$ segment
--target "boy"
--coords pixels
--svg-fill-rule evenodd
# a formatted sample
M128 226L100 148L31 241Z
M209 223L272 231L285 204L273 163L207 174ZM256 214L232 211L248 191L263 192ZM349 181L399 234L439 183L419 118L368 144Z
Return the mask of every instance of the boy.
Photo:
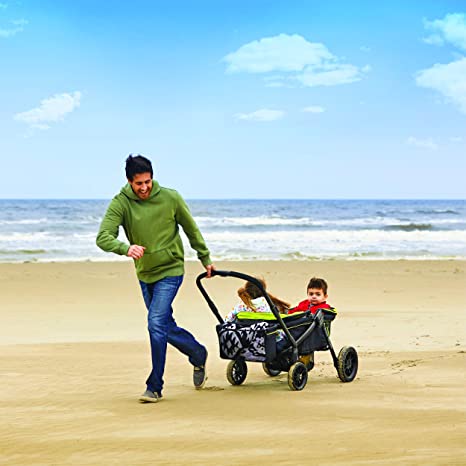
M312 314L316 314L319 309L332 309L331 306L326 303L328 286L325 280L321 278L312 277L309 283L307 289L307 293L308 299L301 302L295 307L289 310L288 314L292 314L298 312L310 311Z

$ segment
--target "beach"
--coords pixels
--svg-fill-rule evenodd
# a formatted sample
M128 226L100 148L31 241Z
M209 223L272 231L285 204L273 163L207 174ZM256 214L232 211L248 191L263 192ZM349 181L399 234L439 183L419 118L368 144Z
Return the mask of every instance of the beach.
M260 364L249 363L249 374L243 386L233 387L226 380L225 371L228 361L219 359L214 317L195 285L195 277L203 270L198 262L187 262L185 281L174 304L176 322L192 331L209 349L208 380L205 389L196 392L191 384L192 370L184 356L172 349L168 351L163 401L147 405L138 403L150 365L144 306L131 262L0 263L1 328L0 398L2 417L0 428L0 463L10 465L93 464L159 464L240 465L275 462L282 464L357 465L443 465L466 464L466 409L465 376L466 358L466 260L442 260L302 261L252 261L216 262L217 268L262 276L272 293L295 304L305 298L307 280L315 274L329 281L329 302L340 311L332 326L332 341L337 351L348 344L357 348L360 359L359 376L351 383L340 383L328 352L316 354L316 364L303 391L293 392L288 387L286 373L272 379L263 372ZM216 277L204 283L223 315L237 302L235 292L241 281Z

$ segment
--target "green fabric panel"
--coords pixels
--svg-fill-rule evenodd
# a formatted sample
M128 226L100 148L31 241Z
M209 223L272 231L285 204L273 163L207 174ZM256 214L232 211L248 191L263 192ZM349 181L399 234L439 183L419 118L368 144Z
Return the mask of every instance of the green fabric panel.
M242 320L240 319L253 320L264 320L271 321L276 320L275 316L271 313L267 312L241 312L237 314L237 319ZM283 314L282 314L282 318L287 316Z

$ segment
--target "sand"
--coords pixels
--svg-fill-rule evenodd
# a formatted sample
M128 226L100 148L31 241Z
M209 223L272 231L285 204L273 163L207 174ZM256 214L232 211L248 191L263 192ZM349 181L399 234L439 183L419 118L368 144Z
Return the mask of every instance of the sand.
M236 465L276 463L286 465L466 465L466 263L462 261L331 261L327 262L240 262L216 264L220 268L264 276L271 292L294 303L304 298L306 282L311 275L324 276L330 283L329 302L340 310L332 330L332 342L337 349L347 344L357 348L360 358L360 371L354 383L342 384L336 376L329 353L318 353L306 387L300 392L289 391L286 373L272 379L263 372L260 364L249 363L249 374L243 386L232 387L225 378L226 361L219 358L215 330L215 320L193 282L201 267L196 263L188 263L186 278L175 304L175 316L179 324L189 328L209 349L207 388L196 392L191 385L191 367L182 355L170 348L166 366L164 400L154 405L138 403L150 365L144 307L131 263L0 264L0 464L54 465L169 464ZM241 282L217 277L205 283L223 314L236 302L235 291Z

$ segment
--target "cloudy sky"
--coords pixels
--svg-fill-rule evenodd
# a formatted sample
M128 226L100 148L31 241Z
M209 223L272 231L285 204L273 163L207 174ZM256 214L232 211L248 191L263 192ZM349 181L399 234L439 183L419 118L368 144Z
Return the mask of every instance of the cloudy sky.
M187 198L466 198L466 2L462 1L314 1L279 0L98 2L87 0L77 2L0 0L0 159L2 176L0 198L110 198L124 182L124 160L128 153L141 153L152 158L160 183L177 189Z

